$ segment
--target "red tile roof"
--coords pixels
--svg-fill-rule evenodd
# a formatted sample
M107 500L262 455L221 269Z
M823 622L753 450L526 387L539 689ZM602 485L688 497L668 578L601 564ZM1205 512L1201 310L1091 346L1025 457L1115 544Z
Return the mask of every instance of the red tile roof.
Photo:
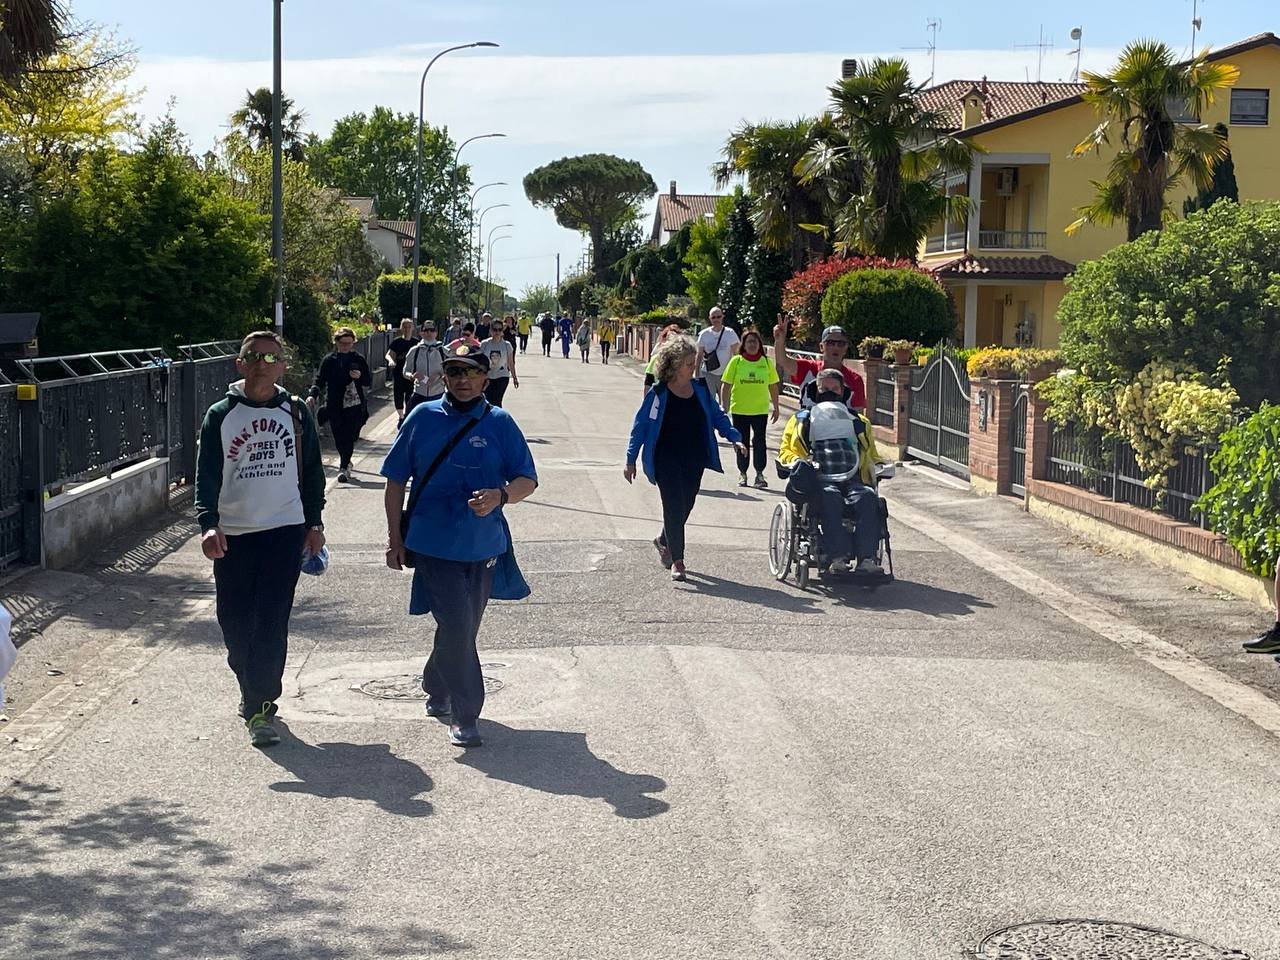
M654 226L651 239L660 240L662 231L678 231L686 223L710 215L714 215L716 204L720 197L716 195L688 194L677 194L673 197L669 193L659 194Z
M978 256L967 254L927 268L939 278L962 277L978 277L990 279L1059 280L1073 273L1076 267L1069 262L1047 254L1034 257L1024 256Z
M971 91L976 90L983 95L984 105L982 123L1005 119L1046 105L1079 96L1086 89L1083 83L1055 83L954 80L923 90L918 99L922 107L941 113L946 119L948 129L956 130L963 127L964 114L962 100Z
M377 227L397 233L404 237L412 238L415 234L415 228L416 226L414 221L388 220L376 220L372 222Z
M1082 102L1083 84L986 82L989 96L982 123L964 130L965 137L985 132L1037 115ZM923 91L920 96L922 104L944 113L957 130L963 121L963 110L959 100L976 86L981 93L982 82L952 81ZM1264 46L1280 46L1280 37L1268 31L1209 52L1208 60L1217 61ZM1002 90L1004 105L995 104L997 88L1025 88ZM1068 92L1068 88L1080 88L1075 92Z
M374 218L376 210L374 197L340 196L340 201L352 208L353 211L364 220L368 220Z

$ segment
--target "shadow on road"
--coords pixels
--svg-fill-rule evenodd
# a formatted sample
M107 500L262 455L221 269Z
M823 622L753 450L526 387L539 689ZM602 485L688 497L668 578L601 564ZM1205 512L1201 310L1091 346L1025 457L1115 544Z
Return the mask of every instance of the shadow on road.
M814 585L842 605L865 610L915 612L937 617L953 617L970 615L981 609L992 609L995 605L973 595L918 582L895 578L894 580L875 587L860 586L847 580L823 583L820 579Z
M369 944L378 944L378 957L411 958L470 949L469 943L415 923L388 924L366 921L350 903L366 881L353 874L348 885L313 876L314 864L297 860L237 865L232 846L206 836L211 827L179 804L140 796L83 811L88 797L66 798L57 787L19 783L0 796L0 858L4 865L4 892L0 899L0 925L5 956L36 960L94 960L119 957L217 957L339 960L364 955Z
M816 597L802 593L797 589L793 591L764 586L756 583L730 581L710 574L692 570L687 573L687 582L696 588L698 593L765 607L786 612L801 614L819 612Z
M664 813L670 808L666 802L646 795L665 791L667 783L657 776L626 773L593 754L583 733L546 730L523 730L481 719L480 728L485 741L484 747L467 751L457 758L457 762L472 767L491 778L551 794L604 800L612 806L617 817L641 819Z
M263 751L263 755L293 775L297 780L272 783L269 789L281 793L307 794L325 799L343 798L373 802L383 811L399 816L416 817L429 816L433 811L431 804L418 796L430 791L434 785L431 777L417 765L393 754L388 744L359 744L340 742L309 744L293 735L283 719L276 721L282 735L281 744Z

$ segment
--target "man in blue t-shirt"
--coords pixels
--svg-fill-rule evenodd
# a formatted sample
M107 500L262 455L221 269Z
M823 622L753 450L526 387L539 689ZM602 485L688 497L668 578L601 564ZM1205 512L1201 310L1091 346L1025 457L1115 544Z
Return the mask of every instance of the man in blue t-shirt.
M517 568L503 508L526 498L536 489L537 479L531 451L516 422L504 409L487 404L484 395L489 360L482 350L464 342L451 344L443 363L446 397L418 404L409 413L379 472L387 479L385 503L388 526L387 565L401 570L410 554L415 564L409 613L432 613L437 623L432 652L422 671L428 716L450 719L450 743L465 747L481 745L477 722L484 700L484 683L475 642L488 599L522 599L530 593ZM405 487L411 478L423 495L410 497L408 533L401 532Z

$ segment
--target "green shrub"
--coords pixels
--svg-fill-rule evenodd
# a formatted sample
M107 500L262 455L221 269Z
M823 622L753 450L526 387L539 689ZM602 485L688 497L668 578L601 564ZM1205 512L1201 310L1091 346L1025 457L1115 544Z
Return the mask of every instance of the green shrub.
M1280 550L1280 524L1276 521L1280 510L1280 407L1264 403L1259 411L1221 436L1218 450L1210 461L1217 483L1197 503L1212 530L1224 536L1240 554L1247 568L1264 577L1273 577Z
M396 325L402 320L412 316L412 271L381 275L376 282L377 296L382 322ZM419 320L432 319L438 323L447 320L448 300L448 276L438 268L428 267L419 270Z
M934 344L951 336L955 326L947 296L938 280L912 269L861 269L842 275L830 285L822 301L821 313L823 326L837 325L844 328L851 341L856 342L872 335Z
M286 339L297 351L296 367L300 365L309 377L314 374L314 370L331 349L331 327L326 305L316 293L307 286L287 283L284 294L284 331Z
M1236 388L1245 406L1256 407L1261 400L1280 401L1280 234L1280 202L1234 204L1227 201L1112 249L1098 259L1080 264L1059 307L1058 318L1062 325L1061 347L1066 364L1097 383L1128 383L1153 360L1213 375L1226 358L1225 379Z

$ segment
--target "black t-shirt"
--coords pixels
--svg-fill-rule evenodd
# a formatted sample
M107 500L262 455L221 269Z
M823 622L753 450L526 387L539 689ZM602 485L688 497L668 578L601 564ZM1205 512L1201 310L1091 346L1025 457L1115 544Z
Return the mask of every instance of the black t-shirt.
M475 335L481 341L488 339L490 332L490 324L480 322L476 324Z
M554 320L548 316L539 321L538 325L544 336L550 338L554 333L556 325Z
M673 458L692 466L705 465L707 460L706 415L696 392L686 399L668 391L667 401L655 451L655 458Z

